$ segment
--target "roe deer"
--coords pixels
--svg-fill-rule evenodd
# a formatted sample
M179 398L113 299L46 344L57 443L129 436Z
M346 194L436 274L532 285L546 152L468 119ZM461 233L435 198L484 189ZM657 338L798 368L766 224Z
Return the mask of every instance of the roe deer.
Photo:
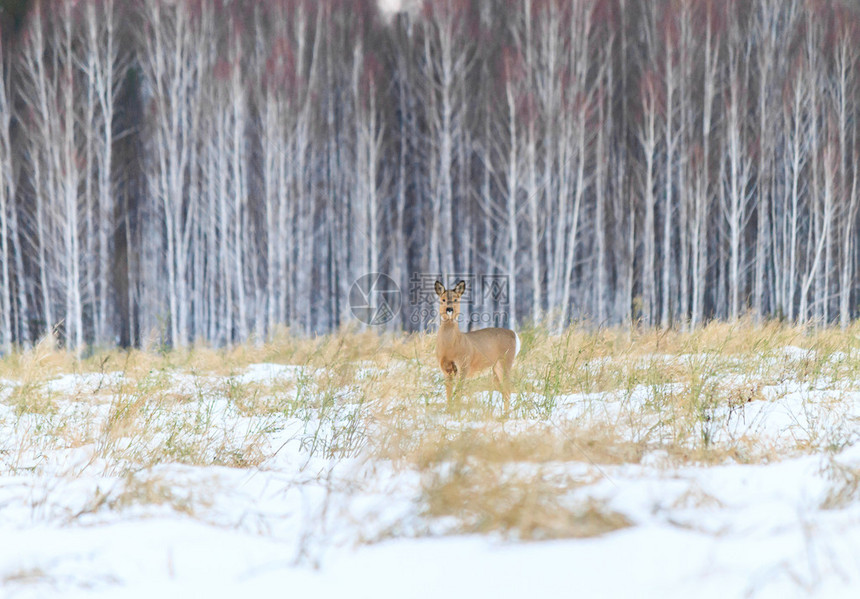
M451 404L455 375L461 381L470 375L491 367L494 379L503 396L505 415L509 410L510 389L508 377L515 357L520 350L520 340L514 331L501 328L488 328L464 333L460 331L457 321L460 311L460 298L465 290L465 281L460 281L452 290L446 290L443 283L436 281L435 290L440 299L440 324L438 334L436 352L440 367L446 378L446 393L448 404Z

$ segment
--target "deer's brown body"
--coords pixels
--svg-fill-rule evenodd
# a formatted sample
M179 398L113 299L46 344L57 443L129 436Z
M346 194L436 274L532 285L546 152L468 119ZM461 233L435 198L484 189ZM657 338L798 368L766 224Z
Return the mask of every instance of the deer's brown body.
M465 284L462 280L453 290L446 290L441 283L436 282L436 292L440 299L440 324L437 341L437 357L440 367L446 378L446 394L449 405L452 398L455 378L462 380L469 376L490 368L502 394L506 413L509 409L509 375L515 358L519 350L519 339L514 331L501 328L488 328L465 333L461 332L456 319L459 314L459 300L465 289Z

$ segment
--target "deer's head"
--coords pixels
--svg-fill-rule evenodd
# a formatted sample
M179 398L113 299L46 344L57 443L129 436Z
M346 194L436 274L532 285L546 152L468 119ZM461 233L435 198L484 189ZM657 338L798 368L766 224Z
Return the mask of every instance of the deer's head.
M455 321L459 315L460 311L460 298L465 290L465 281L461 280L452 290L446 290L443 284L438 281L435 284L435 291L440 299L440 316L442 322L451 321Z

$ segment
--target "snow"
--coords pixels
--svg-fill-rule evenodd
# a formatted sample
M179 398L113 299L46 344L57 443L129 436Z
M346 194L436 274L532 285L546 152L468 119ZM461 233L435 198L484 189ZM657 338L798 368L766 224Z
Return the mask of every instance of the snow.
M815 353L811 350L802 348L795 346L784 346L782 353L787 359L799 361L813 358Z
M212 456L227 455L258 430L265 461L250 465L190 465L177 461L117 464L100 447L100 432L109 419L121 373L102 375L64 375L43 385L55 404L52 412L19 414L4 402L0 407L0 597L218 597L290 595L328 597L477 597L569 596L754 597L855 596L860 586L860 493L845 482L860 474L860 447L854 432L860 413L860 395L827 384L786 382L768 386L734 415L715 413L714 442L747 435L786 450L785 458L763 463L680 464L666 450L649 451L638 464L598 464L583 461L541 464L542 471L583 480L571 492L571 502L595 500L626 517L632 526L591 538L526 542L505 535L451 535L448 521L430 521L421 510L421 474L372 457L358 445L347 457L308 452L311 442L329 444L342 422L363 409L346 389L333 415L305 413L265 418L243 414L218 394L219 386L177 373L169 383L192 398L151 416L152 438L118 437L116 448L132 447L143 456L165 444L171 419L208 417L211 427L201 437ZM614 427L658 394L685 391L675 384L637 387L630 391L561 396L553 408L549 423L583 420ZM307 376L300 366L254 363L233 380L263 385ZM828 435L841 442L828 451L800 452L790 450ZM530 430L537 422L517 420L501 424L508 430ZM846 499L827 509L828 497L846 488ZM41 431L53 426L60 432L54 442ZM785 348L786 355L801 356L797 348ZM515 464L526 471L535 465Z
M235 379L240 383L270 383L282 380L294 380L299 377L305 372L302 366L263 363L265 364L253 364L247 367L246 371Z

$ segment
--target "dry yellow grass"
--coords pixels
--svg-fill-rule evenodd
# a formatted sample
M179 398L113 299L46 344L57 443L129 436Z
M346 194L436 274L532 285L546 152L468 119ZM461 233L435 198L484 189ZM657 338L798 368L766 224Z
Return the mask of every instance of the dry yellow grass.
M425 477L424 494L425 515L433 518L454 517L459 525L452 531L467 533L499 533L526 540L538 540L595 536L629 526L627 518L594 500L575 501L569 497L570 491L584 483L573 479L553 479L540 469L528 474L506 473L503 469L489 467L480 463L475 465L459 464L443 474L434 473Z
M50 340L0 359L0 376L13 386L1 399L20 418L28 415L42 420L22 441L37 446L77 447L94 441L97 455L114 474L167 463L263 468L275 450L266 439L292 419L302 421L301 446L307 454L333 459L362 455L420 473L422 510L426 517L453 519L452 532L494 532L530 539L596 535L629 524L598 502L577 498L577 489L601 476L601 468L640 463L649 453L661 450L670 464L768 461L840 444L840 433L800 439L794 447L777 446L746 429L726 433L751 403L779 401L783 383L831 386L837 394L857 389L860 378L860 324L847 329L797 327L746 320L731 324L714 322L694 331L574 327L557 336L538 328L521 329L522 349L511 377L515 394L512 414L503 415L487 375L469 382L452 406L445 404L443 383L434 358L434 335L401 335L349 330L321 337L300 337L281 330L268 341L215 350L199 345L175 351L147 352L137 350L96 352L83 360L56 348ZM71 399L47 391L46 382L62 373L122 373ZM154 482L140 485L132 479L126 493L96 500L109 507L144 502L183 505ZM280 380L244 381L240 376L250 364L266 362L298 366L295 376ZM214 406L255 424L240 436L210 416ZM107 416L99 421L86 409L57 417L59 407L70 400L82 405L108 404ZM591 475L554 477L556 464L582 464ZM856 493L856 475L834 490L833 505Z
M89 514L94 514L104 509L113 510L119 510L138 505L167 505L174 511L188 515L194 515L194 506L200 502L200 497L193 497L194 491L189 489L183 494L178 493L174 484L146 471L128 471L121 479L121 483L114 488L103 490L96 488L93 495L83 508L68 516L68 521L71 522Z

